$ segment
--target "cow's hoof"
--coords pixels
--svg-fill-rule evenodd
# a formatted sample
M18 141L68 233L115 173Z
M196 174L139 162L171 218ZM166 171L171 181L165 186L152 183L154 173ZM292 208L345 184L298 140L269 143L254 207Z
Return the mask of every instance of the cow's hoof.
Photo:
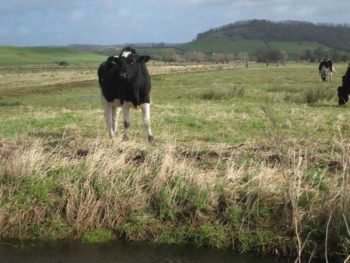
M129 140L129 136L126 134L124 134L123 137L123 141L128 141Z
M338 104L338 106L345 106L345 102L346 103L344 100L340 99L339 99Z
M148 136L148 140L151 145L155 145L155 141L154 136L150 135Z

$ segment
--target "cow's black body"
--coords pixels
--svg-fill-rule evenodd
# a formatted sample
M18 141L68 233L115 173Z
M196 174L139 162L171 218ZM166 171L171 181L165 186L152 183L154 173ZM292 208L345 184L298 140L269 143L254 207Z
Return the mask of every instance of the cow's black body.
M150 60L150 56L139 56L134 49L128 47L123 49L118 57L109 57L108 60L100 65L97 72L102 95L102 101L104 109L105 117L110 136L112 138L114 138L118 131L117 126L120 107L123 111L124 125L124 139L128 138L127 130L130 125L129 110L132 106L136 108L140 106L142 113L145 126L147 131L149 142L154 143L154 137L151 129L150 116L150 100L151 82L149 74L145 64Z
M350 93L350 63L346 72L342 79L342 86L338 87L338 93L339 105L343 105L348 101Z
M100 65L98 69L98 74L99 84L103 95L105 99L109 102L113 102L115 99L120 97L120 93L121 86L119 83L119 79L118 77L119 71L117 63L117 58L115 58L113 62L113 63L109 61L108 60Z
M102 92L103 95L108 102L112 102L117 99L123 104L125 102L132 102L135 107L136 107L144 103L150 103L151 80L145 64L150 58L149 56L138 56L133 49L125 48L127 49L123 49L119 57L112 59L101 64L98 70L99 81ZM121 56L124 52L130 50L131 54L126 57Z

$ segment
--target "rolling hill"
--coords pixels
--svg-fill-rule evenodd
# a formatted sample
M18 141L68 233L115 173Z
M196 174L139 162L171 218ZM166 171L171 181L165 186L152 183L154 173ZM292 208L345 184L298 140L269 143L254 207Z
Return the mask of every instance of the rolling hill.
M300 54L303 50L308 49L312 50L318 47L322 47L326 49L335 49L345 51L350 51L350 27L346 25L313 24L308 22L290 21L275 22L264 20L251 20L222 26L217 28L211 29L203 33L199 33L194 41L184 44L183 47L190 48L204 52L212 51L213 52L233 52L244 51L250 53L254 53L257 48L267 48L283 50L290 54Z

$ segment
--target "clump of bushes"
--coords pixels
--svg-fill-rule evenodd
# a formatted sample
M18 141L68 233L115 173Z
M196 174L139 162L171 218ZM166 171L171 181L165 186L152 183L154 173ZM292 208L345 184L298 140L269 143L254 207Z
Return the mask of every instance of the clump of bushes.
M67 66L70 64L66 61L60 61L56 63L60 66Z

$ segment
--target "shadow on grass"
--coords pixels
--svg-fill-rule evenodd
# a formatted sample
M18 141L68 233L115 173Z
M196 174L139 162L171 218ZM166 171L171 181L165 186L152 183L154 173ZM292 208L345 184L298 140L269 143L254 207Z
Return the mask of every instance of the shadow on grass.
M0 98L0 107L8 107L19 106L23 104L19 101L2 101Z

